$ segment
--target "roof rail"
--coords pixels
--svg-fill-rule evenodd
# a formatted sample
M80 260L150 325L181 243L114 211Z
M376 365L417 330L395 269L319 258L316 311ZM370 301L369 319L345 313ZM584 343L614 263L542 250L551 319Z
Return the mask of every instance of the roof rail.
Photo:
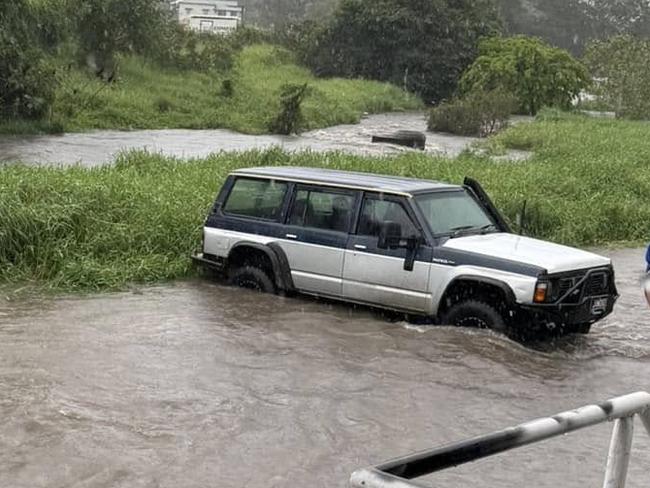
M351 477L350 484L353 488L425 488L422 484L411 481L417 478L503 452L608 421L615 421L610 445L605 478L603 488L624 488L631 450L634 417L638 415L650 436L650 394L646 392L638 392L612 399L597 405L591 405L558 414L550 417L542 418L500 431L443 447L418 453L354 472Z

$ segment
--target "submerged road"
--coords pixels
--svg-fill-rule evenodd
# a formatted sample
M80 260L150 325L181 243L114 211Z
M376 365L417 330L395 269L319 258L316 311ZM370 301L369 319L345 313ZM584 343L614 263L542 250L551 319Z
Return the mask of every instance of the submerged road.
M613 251L621 299L613 316L595 327L592 335L569 338L530 349L490 332L441 327L418 327L392 322L372 310L305 299L264 296L203 281L186 282L123 293L77 297L0 300L0 486L15 488L64 487L256 488L345 487L350 473L356 468L633 391L650 388L650 311L641 294L642 250ZM611 424L601 426L472 464L435 476L435 487L482 486L502 488L526 485L573 488L599 485L603 477ZM635 433L628 487L646 487L650 470L650 441L639 424Z

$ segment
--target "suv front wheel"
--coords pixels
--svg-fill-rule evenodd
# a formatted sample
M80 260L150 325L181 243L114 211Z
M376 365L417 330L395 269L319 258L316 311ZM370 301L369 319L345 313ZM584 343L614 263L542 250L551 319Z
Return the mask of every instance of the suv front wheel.
M239 287L253 290L264 293L276 294L276 287L272 280L265 271L258 267L253 265L236 267L231 273L230 278L231 285Z
M470 327L485 329L487 328L502 332L506 332L506 325L502 316L496 308L484 302L476 300L467 300L454 304L442 317L441 324L446 325Z

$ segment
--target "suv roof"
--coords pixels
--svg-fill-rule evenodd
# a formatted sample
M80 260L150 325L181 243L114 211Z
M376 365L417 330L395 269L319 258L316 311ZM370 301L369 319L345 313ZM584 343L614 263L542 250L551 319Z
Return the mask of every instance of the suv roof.
M386 176L369 173L343 171L317 168L295 167L260 167L258 168L248 168L237 170L233 174L239 176L244 176L270 178L308 183L322 184L330 186L351 188L410 195L416 193L448 189L459 189L461 186L433 181L402 177Z

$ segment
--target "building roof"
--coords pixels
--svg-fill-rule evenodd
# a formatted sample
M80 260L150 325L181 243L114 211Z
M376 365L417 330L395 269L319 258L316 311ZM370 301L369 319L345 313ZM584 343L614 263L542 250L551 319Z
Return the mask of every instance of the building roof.
M459 186L440 182L403 177L380 175L369 173L340 171L328 169L299 167L260 167L258 168L246 168L235 171L233 174L240 176L263 177L309 183L317 183L332 186L360 189L391 193L405 194L409 195L421 192L460 188Z

